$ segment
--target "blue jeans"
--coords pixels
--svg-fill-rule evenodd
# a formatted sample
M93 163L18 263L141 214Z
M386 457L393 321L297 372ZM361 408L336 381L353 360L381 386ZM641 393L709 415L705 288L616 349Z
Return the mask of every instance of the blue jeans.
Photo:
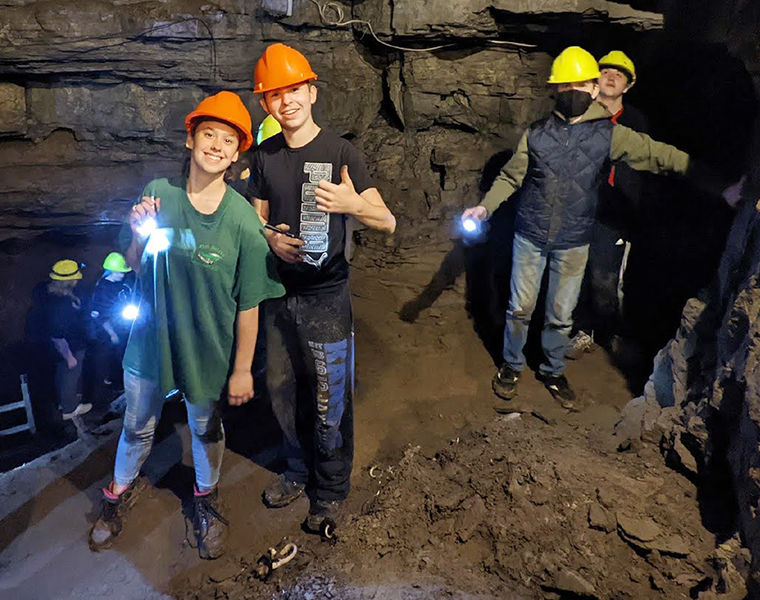
M156 384L150 380L141 378L125 371L124 380L126 407L122 433L119 441L115 463L114 482L118 485L128 485L136 478L153 445L155 429L160 418L165 398L158 392ZM212 490L218 482L225 443L224 431L218 402L214 402L210 407L200 407L185 401L188 417L188 422L192 437L192 451L197 488L201 491Z
M513 261L510 286L510 299L506 317L503 353L505 362L516 371L522 371L526 363L523 351L528 335L529 324L538 299L542 279L547 262L550 270L546 300L545 319L542 335L542 347L546 359L539 367L540 374L554 376L562 374L565 369L565 353L572 325L572 314L577 302L585 270L589 249L588 245L563 250L543 249L516 233L513 246Z

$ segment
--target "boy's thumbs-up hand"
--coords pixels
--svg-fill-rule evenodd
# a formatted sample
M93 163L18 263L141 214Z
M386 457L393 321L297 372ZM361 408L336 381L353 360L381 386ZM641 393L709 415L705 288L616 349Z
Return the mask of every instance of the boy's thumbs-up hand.
M341 184L335 184L326 180L319 181L318 187L315 192L317 207L325 213L355 214L363 201L355 189L349 174L348 167L344 165L341 170Z

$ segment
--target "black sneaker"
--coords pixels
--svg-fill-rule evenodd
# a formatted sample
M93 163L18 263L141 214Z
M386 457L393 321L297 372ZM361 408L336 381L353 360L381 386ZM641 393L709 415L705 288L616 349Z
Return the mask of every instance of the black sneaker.
M121 533L123 526L123 520L127 512L133 505L138 495L147 486L142 478L138 477L124 492L117 496L112 491L113 483L102 490L103 496L100 515L92 527L89 534L89 546L92 551L97 551L110 548L114 539Z
M305 492L305 485L301 483L287 479L284 475L280 475L275 482L265 489L263 496L264 503L271 508L279 508L284 507L290 504L300 497Z
M220 513L220 507L218 493L216 487L212 492L201 494L195 487L194 494L194 502L195 508L193 522L194 532L200 557L204 559L213 560L223 555L226 549L226 543L229 523Z
M565 410L575 410L576 395L564 375L552 376L544 375L540 377L545 386Z
M340 510L342 505L342 501L335 501L315 500L312 504L308 515L304 524L306 530L312 533L319 533L326 538L331 538L339 521Z
M492 388L495 394L501 398L506 400L510 400L516 395L517 383L520 376L520 372L515 370L504 362L493 378L492 383Z

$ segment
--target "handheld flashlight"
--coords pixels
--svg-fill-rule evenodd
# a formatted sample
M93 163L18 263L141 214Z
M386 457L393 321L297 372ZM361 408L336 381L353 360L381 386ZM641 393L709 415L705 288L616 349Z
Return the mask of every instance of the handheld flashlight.
M166 232L164 229L157 229L151 234L144 251L151 255L156 255L166 250L170 247L170 242Z
M130 303L125 306L122 311L122 318L128 321L134 321L139 314L139 308L136 304Z
M475 233L479 229L477 221L471 218L466 218L462 223L463 230L467 233Z
M153 218L147 218L137 229L140 236L145 237L149 236L152 232L156 230L157 226L156 220Z

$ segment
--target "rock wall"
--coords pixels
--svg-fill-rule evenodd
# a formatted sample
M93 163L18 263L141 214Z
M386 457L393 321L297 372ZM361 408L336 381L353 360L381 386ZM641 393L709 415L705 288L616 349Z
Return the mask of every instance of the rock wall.
M656 357L654 369L643 396L632 401L623 412L616 431L622 448L637 447L642 443L659 444L671 464L701 481L707 495L724 494L719 510L728 510L721 516L710 514L717 506L706 498L704 508L706 520L722 521L721 527L738 528L753 556L753 576L756 586L760 584L760 391L760 203L757 192L749 192L738 209L716 280L710 288L686 303L680 328L675 337Z
M723 521L719 527L737 529L753 557L750 598L760 593L760 123L749 119L745 122L753 140L745 162L741 164L746 176L743 199L737 208L724 253L712 284L686 303L676 335L658 354L643 396L632 401L624 411L616 431L622 447L636 447L646 442L659 444L672 464L702 481L705 521ZM710 43L724 44L732 54L742 60L756 90L760 92L760 7L756 3L729 0L719 3L701 2L699 8L685 1L672 3L666 14L674 38L696 37ZM718 509L710 499L716 495L723 495Z
M275 40L295 45L307 54L320 78L319 122L356 141L366 152L383 191L404 224L428 223L474 200L481 169L495 152L514 145L521 129L547 109L548 91L544 84L553 54L570 37L563 24L573 12L573 37L590 38L603 25L610 35L630 38L662 27L662 15L600 0L546 0L539 3L519 0L360 0L333 3L293 0L291 16L285 16L286 0L214 0L207 2L192 0L88 0L74 3L52 0L0 0L0 228L5 236L41 229L119 221L148 179L176 172L183 159L183 117L203 96L227 88L240 93L258 121L264 116L251 90L254 64L264 47ZM330 24L351 19L370 22L380 39L393 44L413 47L448 46L439 52L403 52L381 45L369 33L366 22L341 27Z

